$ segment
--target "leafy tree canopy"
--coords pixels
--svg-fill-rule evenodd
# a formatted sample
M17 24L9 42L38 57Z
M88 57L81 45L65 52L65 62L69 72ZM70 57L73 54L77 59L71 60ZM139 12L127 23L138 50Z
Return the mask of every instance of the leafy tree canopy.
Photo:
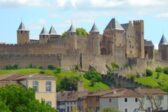
M84 28L76 28L76 32L77 36L81 37L85 37L89 34L87 32ZM67 32L64 32L62 35L63 38L67 36Z
M33 90L31 89L27 89L19 85L8 85L4 87L1 87L0 90L0 108L1 108L0 112L55 112L56 110L44 102L45 101L39 102L39 101L35 99L35 94Z
M79 79L78 77L64 77L60 82L60 86L58 86L58 91L62 90L69 91L75 90L76 92L77 88L77 87Z

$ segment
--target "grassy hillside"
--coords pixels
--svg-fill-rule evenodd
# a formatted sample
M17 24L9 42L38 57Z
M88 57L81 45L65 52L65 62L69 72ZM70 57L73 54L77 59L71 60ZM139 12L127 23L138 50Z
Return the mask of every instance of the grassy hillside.
M138 78L135 79L135 81L143 85L154 88L160 88L168 92L168 74L167 74L163 71L160 72L152 71L152 74L150 76L146 76Z
M23 69L7 70L0 70L0 75L9 74L14 74L27 75L37 73L44 73L50 75L55 76L57 83L57 87L61 86L60 85L61 80L66 77L71 77L78 78L81 82L82 80L85 89L91 92L97 91L100 90L104 90L109 89L111 88L107 85L101 82L97 82L92 86L90 86L91 81L84 78L83 75L85 73L74 71L65 71L63 70L59 73L58 74L56 70L43 69L33 68L25 68Z

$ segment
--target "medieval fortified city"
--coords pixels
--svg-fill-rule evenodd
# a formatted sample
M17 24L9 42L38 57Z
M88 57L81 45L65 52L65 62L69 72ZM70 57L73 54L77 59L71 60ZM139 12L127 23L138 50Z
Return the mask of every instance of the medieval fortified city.
M121 24L114 18L112 18L105 28L102 34L99 31L99 27L94 23L89 33L88 33L83 29L81 30L87 34L80 36L75 25L71 24L69 29L62 35L59 35L53 25L48 32L44 26L39 35L39 39L37 40L30 38L30 32L24 24L22 21L17 30L17 44L11 44L1 43L0 46L0 103L0 112L168 112L168 55L168 43L164 34L162 35L159 43L158 44L158 50L156 50L152 41L145 39L144 31L145 21L143 20L134 20L127 23Z

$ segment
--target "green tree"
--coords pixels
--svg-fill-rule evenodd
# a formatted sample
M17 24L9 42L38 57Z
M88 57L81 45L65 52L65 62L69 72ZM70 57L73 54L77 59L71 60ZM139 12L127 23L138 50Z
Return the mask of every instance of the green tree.
M62 90L69 91L75 90L76 92L77 88L77 87L79 79L78 77L65 77L60 81L60 85L58 87L58 91Z
M86 37L88 35L87 31L83 28L76 28L76 32L77 36L84 37ZM67 32L64 32L62 35L63 38L67 36Z
M90 70L84 74L84 78L89 79L87 80L91 80L97 82L98 82L102 81L102 77L100 73L99 73L94 69L92 69Z
M161 67L157 67L155 70L156 72L161 73L162 72L162 68Z
M7 110L2 112L53 112L57 111L50 106L44 102L41 102L41 103L37 100L35 98L35 94L33 90L31 89L27 89L19 85L8 85L4 87L1 87L0 90L0 101L4 102L4 104L0 102L0 106L1 106L5 109Z
M105 108L100 112L119 112L117 109L113 108Z
M153 74L152 70L148 69L146 69L146 76L152 76Z
M0 100L0 112L11 112L9 109L9 108L5 103Z
M163 70L164 73L167 74L168 74L168 67L165 67Z
M87 31L83 28L77 28L76 30L76 34L79 36L83 36L83 37L88 35Z

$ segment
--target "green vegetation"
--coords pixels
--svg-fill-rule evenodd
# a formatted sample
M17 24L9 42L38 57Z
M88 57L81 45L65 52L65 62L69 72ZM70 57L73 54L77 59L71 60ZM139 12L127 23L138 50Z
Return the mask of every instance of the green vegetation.
M26 68L8 69L0 70L0 75L9 74L15 74L26 75L38 73L51 75L55 77L56 78L57 86L57 91L69 90L71 89L76 90L77 86L77 81L82 81L85 89L91 92L97 91L99 90L103 90L110 89L110 87L104 83L100 81L95 81L93 85L93 81L95 80L87 79L84 76L85 73L77 71L78 70L66 71L59 68L55 68L54 70L52 65L51 65L46 69L42 68L44 67L38 68L33 68L31 65L31 68ZM69 83L71 85L69 89L68 87ZM67 81L65 83L65 80L69 80Z
M79 36L86 37L88 35L87 31L83 28L77 28L76 30L76 34Z
M168 74L167 70L168 72L168 67L163 68L159 67L158 67L154 70L156 71L152 71L148 69L147 68L146 73L144 77L135 78L135 81L143 85L154 88L161 88L163 90L168 92Z
M87 37L88 33L87 32L84 28L76 28L76 32L77 36L82 37ZM67 32L64 32L62 35L63 38L67 36Z
M107 71L108 69L108 74L110 74L119 69L119 65L115 64L117 63L113 63L110 65L106 65Z
M1 87L0 90L0 112L56 112L56 110L49 105L44 102L45 101L39 102L39 101L35 99L35 94L33 90L31 89L27 89L19 85L7 85L9 86Z
M113 108L105 108L100 112L119 112L117 109Z

